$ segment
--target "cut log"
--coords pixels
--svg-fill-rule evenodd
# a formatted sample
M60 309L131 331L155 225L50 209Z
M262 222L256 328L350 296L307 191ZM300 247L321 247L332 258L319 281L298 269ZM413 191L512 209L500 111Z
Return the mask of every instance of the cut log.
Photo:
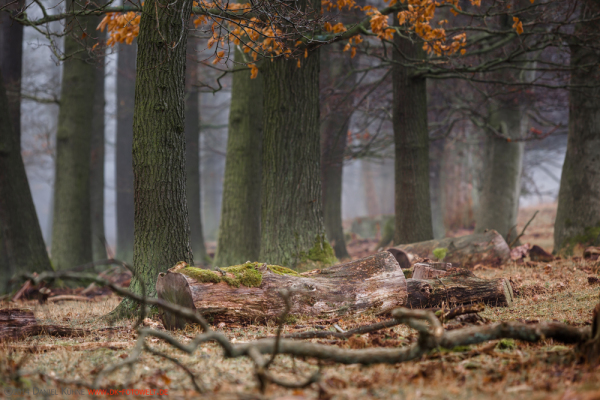
M349 314L356 314L371 310L385 312L407 304L407 290L405 277L395 258L388 252L382 252L365 258L334 266L327 269L312 271L306 277L286 268L257 263L249 263L216 271L209 271L189 267L182 262L165 273L159 274L156 286L158 297L179 305L196 309L211 321L262 321L278 317L284 308L284 302L278 292L282 289L292 289L290 316L299 315L328 318ZM185 326L185 321L165 313L162 324L168 329Z
M496 230L490 230L484 233L470 235L454 238L447 238L397 246L387 250L396 256L398 262L405 265L407 259L416 258L410 256L416 256L419 258L434 259L433 250L437 248L446 248L448 249L444 262L452 263L455 267L471 268L478 264L482 264L488 266L498 267L506 262L510 259L510 250L507 244L501 235Z
M453 307L466 304L477 303L482 303L494 306L511 307L514 297L511 285L507 279L503 278L488 280L476 277L470 271L462 270L462 271L434 279L425 280L407 279L408 293L408 308L424 308L439 307L444 301L447 307Z
M44 334L55 336L63 336L74 337L83 336L90 332L85 329L77 329L53 325L39 325L36 320L32 311L24 309L0 309L0 342L10 340L17 340L32 336Z
M447 271L447 267L442 270L438 265L434 266L430 264L420 263L416 263L413 268L412 279L422 280L433 279L433 278L442 277L450 274L451 272ZM440 264L439 262L435 264Z

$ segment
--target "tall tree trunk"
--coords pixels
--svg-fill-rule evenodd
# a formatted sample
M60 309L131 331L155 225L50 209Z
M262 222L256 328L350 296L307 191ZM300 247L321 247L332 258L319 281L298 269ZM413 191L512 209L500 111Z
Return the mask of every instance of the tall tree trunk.
M50 263L43 239L21 154L20 139L20 131L13 129L15 114L20 118L20 103L9 102L3 80L4 70L8 71L11 81L19 83L13 86L20 92L22 44L22 25L12 23L5 17L9 14L4 12L0 20L0 293L4 293L12 289L9 280L15 272L39 272L52 269Z
M165 271L179 261L194 263L189 240L190 232L186 195L185 130L185 78L187 39L188 32L186 19L180 19L181 15L190 16L192 2L178 2L166 4L163 0L146 0L143 6L138 42L133 133L134 204L135 208L134 275L129 289L140 294L145 289L147 295L156 296L155 284L159 271Z
M350 258L346 248L342 224L341 198L342 192L342 180L344 155L347 143L347 133L353 110L353 99L350 92L354 82L354 77L350 78L351 68L349 61L340 57L348 57L347 53L337 58L334 53L340 53L342 49L340 43L330 45L322 54L323 69L321 82L328 86L321 89L329 102L325 103L327 107L324 113L326 117L321 121L321 174L323 197L323 216L327 236L338 258Z
M116 79L117 91L116 153L116 216L117 232L116 255L118 259L133 263L134 231L134 196L133 191L134 181L132 151L133 135L133 121L135 90L137 39L130 45L120 44L117 63L117 75Z
M329 265L335 260L333 250L326 240L322 214L322 196L320 174L319 93L319 50L313 50L301 62L301 68L296 67L297 61L280 58L264 64L264 119L262 197L261 244L260 261L296 268L312 267L314 260Z
M92 255L90 198L90 160L92 129L92 115L94 110L96 66L87 49L93 44L91 37L95 35L98 18L70 19L67 26L71 31L65 38L65 53L70 56L64 63L61 90L61 101L58 122L56 150L56 167L54 191L54 217L52 235L52 260L55 268L60 269L70 268L91 261ZM76 9L81 7L74 0L68 0L66 9ZM82 39L84 33L88 34L88 39Z
M104 208L104 194L105 178L104 174L105 160L105 92L105 63L104 50L102 50L102 55L99 57L96 68L95 81L95 92L94 107L92 117L92 129L90 165L90 183L92 255L94 261L106 259L107 255L105 243ZM106 31L96 31L100 45L99 47L103 48L106 37Z
M396 167L395 184L396 190L395 217L396 218L394 244L402 244L428 240L433 238L429 180L429 144L427 110L427 100L426 79L414 76L415 70L409 65L417 64L427 56L419 43L395 34L394 42L397 50L392 53L396 63L393 68L393 122L395 142L395 159Z
M432 225L433 235L435 239L439 239L445 237L446 229L444 225L443 204L443 187L444 181L443 177L444 173L442 165L443 165L443 159L445 143L444 138L431 143L429 164L430 182L431 209L432 213Z
M523 134L524 112L523 107L513 98L492 100L492 108L490 112L490 125L496 132L500 132L503 137L491 132L487 133L485 145L485 154L486 164L482 191L480 199L480 204L477 212L475 233L480 233L492 229L497 231L510 243L509 232L512 239L516 237L516 221L519 203L524 142L510 140L521 138Z
M186 84L186 109L185 120L186 152L187 200L190 224L190 244L197 263L205 264L209 262L206 251L204 240L201 215L200 168L199 149L200 128L199 93L196 85L198 81L197 73L198 71L198 61L196 45L198 40L190 36L187 47Z
M261 73L255 79L251 79L249 71L244 66L240 66L233 76L227 148L221 217L218 238L217 252L215 256L214 265L220 267L240 264L246 261L257 261L260 253L261 171L261 163L263 128L263 78ZM243 53L236 46L235 57L236 62L245 62Z
M11 12L3 10L0 14L0 69L3 74L5 87L8 92L8 104L13 134L17 137L20 147L21 129L21 95L22 57L23 35L23 25L13 21L10 16L12 12L18 12L23 8L24 0L20 0L12 6L8 6ZM2 2L3 5L8 2Z
M593 243L600 231L600 89L597 85L600 79L600 72L597 66L600 62L600 53L596 45L600 37L600 30L596 21L577 24L575 34L577 41L571 44L571 85L576 86L590 86L585 88L577 87L570 88L569 128L567 150L562 172L558 201L558 207L554 230L554 248L557 252L562 250L570 252L577 243ZM589 20L600 13L600 4L596 1L588 0L582 3L582 19Z

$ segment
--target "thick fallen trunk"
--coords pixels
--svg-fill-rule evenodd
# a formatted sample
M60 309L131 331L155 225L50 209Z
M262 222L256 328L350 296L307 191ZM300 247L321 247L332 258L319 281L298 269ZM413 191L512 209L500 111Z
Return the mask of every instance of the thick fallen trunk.
M348 314L356 314L371 310L385 312L407 304L407 290L405 277L395 258L389 252L382 252L372 256L331 267L327 269L311 271L301 275L294 271L280 267L257 263L249 263L216 271L211 271L188 267L186 263L180 263L166 273L160 273L156 286L158 297L176 304L196 309L211 320L237 320L258 321L277 318L284 309L285 302L278 292L283 289L292 290L290 316L299 315L328 318ZM165 313L163 323L167 329L185 326L185 320Z
M484 233L470 235L454 238L446 238L439 240L433 240L422 242L396 246L387 250L395 256L400 265L404 268L408 268L407 261L413 263L416 258L425 258L434 260L433 250L437 248L446 248L447 252L444 262L451 263L455 266L459 266L465 268L471 268L478 264L497 267L507 262L510 258L510 249L501 235L494 230L490 230Z
M468 271L464 270L446 276L425 280L407 279L408 293L408 308L424 308L439 307L444 301L446 308L465 304L482 303L494 306L511 307L514 297L512 288L508 280L503 278L489 280L478 278Z
M0 342L10 340L10 341L22 339L31 336L45 334L53 336L82 336L90 332L84 329L76 329L52 325L39 325L36 320L32 311L24 309L0 309Z

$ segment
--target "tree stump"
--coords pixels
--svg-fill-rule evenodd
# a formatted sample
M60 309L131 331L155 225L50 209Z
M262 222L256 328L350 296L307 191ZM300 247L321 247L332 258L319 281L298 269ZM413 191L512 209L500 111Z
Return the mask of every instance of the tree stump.
M478 278L469 271L464 270L445 276L427 280L407 279L408 293L408 308L425 308L438 307L445 301L447 307L452 307L460 305L475 303L482 303L494 306L510 307L514 299L512 288L508 280L503 278L489 280Z
M410 267L405 266L410 259L412 254L422 258L434 259L433 250L437 248L448 248L446 256L443 261L465 268L471 268L478 264L496 267L502 265L510 259L510 249L501 235L496 230L490 230L484 233L475 234L454 238L446 238L439 240L433 240L422 242L400 245L387 250L396 256L398 262L405 268Z
M278 292L282 289L292 290L290 316L299 315L329 318L347 314L357 314L372 310L385 312L407 304L407 289L405 277L395 258L388 252L382 252L365 258L334 266L327 269L311 271L301 274L286 268L257 263L252 263L211 271L188 267L186 263L180 263L165 273L160 273L156 285L158 297L176 304L197 310L211 321L262 321L278 317L284 308L284 301ZM186 322L165 312L162 322L167 329L183 328Z

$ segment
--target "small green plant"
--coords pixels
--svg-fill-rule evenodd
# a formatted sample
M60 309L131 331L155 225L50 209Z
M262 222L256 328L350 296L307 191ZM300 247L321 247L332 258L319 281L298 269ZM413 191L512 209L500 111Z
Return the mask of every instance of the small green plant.
M517 347L515 342L513 339L509 339L505 338L506 339L501 339L496 346L496 349L503 350L513 350Z
M448 249L446 248L437 248L433 250L433 254L439 262L442 262L446 256L448 251Z

